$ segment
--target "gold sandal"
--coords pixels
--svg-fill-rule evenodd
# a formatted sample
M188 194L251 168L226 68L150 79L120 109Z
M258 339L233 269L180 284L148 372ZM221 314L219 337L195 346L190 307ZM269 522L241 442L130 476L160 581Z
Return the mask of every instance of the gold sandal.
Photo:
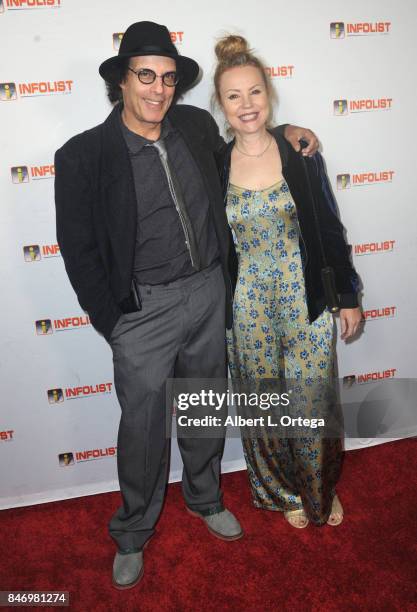
M343 512L343 508L337 494L335 494L332 503L332 507L331 512L328 519L327 524L331 526L337 526L341 524L343 520L344 515ZM339 517L332 521L331 520L332 515L339 515Z
M288 521L290 525L296 528L301 529L305 528L310 523L304 509L295 510L284 512L284 518Z

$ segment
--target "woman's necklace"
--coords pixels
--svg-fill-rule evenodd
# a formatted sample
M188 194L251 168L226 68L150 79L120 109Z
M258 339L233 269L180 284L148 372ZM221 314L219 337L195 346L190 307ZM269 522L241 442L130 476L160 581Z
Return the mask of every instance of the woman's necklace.
M269 148L272 142L273 138L271 135L268 143L264 150L261 153L257 154L250 154L245 152L240 149L236 141L235 145L238 151L242 154L249 157L254 157L258 158L264 155Z

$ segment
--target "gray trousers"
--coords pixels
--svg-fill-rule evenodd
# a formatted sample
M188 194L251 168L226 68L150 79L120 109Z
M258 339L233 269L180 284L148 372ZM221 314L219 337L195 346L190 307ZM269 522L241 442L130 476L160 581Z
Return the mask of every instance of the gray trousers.
M220 264L186 278L164 285L139 285L143 308L139 312L122 315L113 332L110 342L113 354L115 388L121 408L117 460L119 481L123 504L110 521L110 534L121 551L139 551L152 535L163 504L169 471L170 444L166 432L166 379L175 377L188 378L226 378L225 326L225 295L223 275ZM223 509L221 492L219 487L220 465L225 439L195 439L179 438L178 443L183 462L182 488L187 507L203 514L209 514Z

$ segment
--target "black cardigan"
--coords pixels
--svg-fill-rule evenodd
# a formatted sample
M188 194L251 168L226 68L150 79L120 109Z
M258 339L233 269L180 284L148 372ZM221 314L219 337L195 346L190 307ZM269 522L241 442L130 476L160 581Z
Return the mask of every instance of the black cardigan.
M282 170L283 176L288 185L296 206L300 229L300 248L302 254L308 312L310 324L320 315L326 307L321 276L322 263L310 196L302 158L281 135L275 127L271 132L277 142L282 162ZM325 171L323 160L320 154L316 153L313 157L305 159L315 200L325 253L328 265L334 267L336 286L340 299L341 308L352 308L358 306L357 294L359 286L359 280L350 258L350 250L344 238L344 229L338 217L337 208ZM217 158L223 189L224 205L226 202L229 180L231 153L235 142L233 139ZM238 259L235 252L231 251L229 261L230 274L235 288L238 270Z

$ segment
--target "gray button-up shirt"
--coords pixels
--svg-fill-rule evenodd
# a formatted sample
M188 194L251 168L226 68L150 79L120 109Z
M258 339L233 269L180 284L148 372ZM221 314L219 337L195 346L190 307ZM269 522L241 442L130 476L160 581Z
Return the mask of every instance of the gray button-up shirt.
M158 284L167 283L195 273L185 241L184 232L170 192L166 176L156 148L147 146L153 142L127 129L120 115L122 132L127 145L132 166L138 207L138 221L134 265L134 274L137 281L143 284ZM178 178L190 221L193 227L203 268L212 264L219 255L218 244L208 198L199 169L179 131L172 126L166 116L162 124L161 138L164 139L170 163Z

